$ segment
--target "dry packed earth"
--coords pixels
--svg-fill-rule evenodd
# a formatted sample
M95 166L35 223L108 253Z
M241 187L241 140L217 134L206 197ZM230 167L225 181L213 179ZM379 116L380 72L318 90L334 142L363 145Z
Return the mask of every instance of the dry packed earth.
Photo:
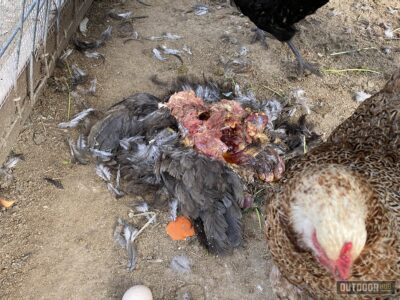
M256 213L251 210L244 215L245 244L228 257L215 257L206 253L196 240L175 242L164 233L168 218L167 210L157 210L157 223L147 228L137 240L138 260L137 269L129 273L126 268L126 252L113 242L113 230L119 216L140 227L146 219L129 217L134 199L127 197L117 200L112 197L101 180L96 175L92 165L84 166L71 163L69 150L65 142L68 133L57 128L57 124L68 119L68 91L59 91L57 80L53 80L45 90L14 146L14 151L25 155L25 161L18 164L14 172L15 180L11 188L0 190L0 196L17 201L13 208L0 210L0 299L120 299L125 290L132 285L140 283L150 287L156 299L180 299L184 291L190 291L194 299L273 299L268 277L270 267L269 256ZM71 97L71 114L81 110L83 101L92 107L103 109L135 92L149 92L161 96L166 90L152 83L150 76L157 74L161 81L170 81L178 75L190 74L224 80L234 80L244 89L252 89L259 98L289 99L294 90L303 89L311 110L308 119L315 124L316 131L326 137L332 129L352 113L358 104L353 98L359 90L371 94L377 92L400 63L400 49L399 30L390 39L390 31L400 27L400 3L396 0L331 1L328 5L299 24L300 32L295 39L306 59L319 64L326 71L323 77L309 76L296 78L294 58L286 46L274 40L269 40L268 50L258 43L250 45L252 24L224 1L207 3L211 9L206 15L196 16L191 8L199 2L191 0L174 1L162 0L145 0L153 6L145 6L134 0L118 1L95 1L88 14L88 36L97 37L109 24L114 27L113 38L98 50L106 57L105 63L88 58L75 50L67 61L86 70L90 78L97 78L97 90L94 96ZM135 16L148 16L133 21L134 29L142 40L124 42L115 29L120 22L105 15L112 8L132 11ZM183 65L172 55L163 62L153 58L152 49L162 45L181 50L185 44L193 54L182 53ZM170 269L170 260L177 255L187 255L193 264L190 274L178 274ZM223 67L222 62L237 58L247 61L251 66L237 73ZM144 38L163 35L166 31L183 37L177 40L152 41ZM59 189L45 181L44 176L60 180L64 189ZM57 69L55 75L58 79L68 75L66 69ZM363 69L371 72L348 71L336 73L331 70ZM238 57L242 46L248 49L247 54ZM334 55L336 53L350 50L356 51Z

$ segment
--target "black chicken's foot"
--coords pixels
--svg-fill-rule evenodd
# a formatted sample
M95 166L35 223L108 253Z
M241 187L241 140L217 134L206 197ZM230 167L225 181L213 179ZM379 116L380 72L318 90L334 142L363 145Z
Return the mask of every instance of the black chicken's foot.
M302 57L298 49L294 45L292 42L293 41L288 41L286 42L291 50L294 54L299 65L299 71L300 75L303 75L305 70L307 70L311 72L313 74L321 77L323 75L322 74L319 69L319 68L305 61Z
M250 30L254 32L253 38L252 36L251 43L253 44L259 41L262 46L267 49L268 47L267 40L266 42L267 34L264 30L257 28L253 28Z

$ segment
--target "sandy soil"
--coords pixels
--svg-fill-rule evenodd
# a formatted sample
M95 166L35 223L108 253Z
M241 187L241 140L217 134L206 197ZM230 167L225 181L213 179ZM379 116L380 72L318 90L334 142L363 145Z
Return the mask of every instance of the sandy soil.
M68 92L56 92L54 87L49 85L34 110L19 138L14 150L25 155L25 161L18 165L15 171L15 181L11 188L0 191L0 196L16 200L14 208L0 210L0 299L118 299L129 286L140 283L147 285L152 289L155 299L181 299L180 295L186 290L192 291L193 299L273 299L268 278L270 267L269 256L256 214L252 212L246 213L244 219L245 244L228 257L215 257L206 253L196 241L172 242L164 232L169 213L158 210L157 224L149 227L137 240L138 268L132 272L126 271L126 253L115 244L112 236L116 220L121 217L138 226L143 225L146 220L128 217L133 201L129 196L116 201L95 174L93 166L72 165L65 141L67 133L57 128L58 123L67 119ZM136 16L149 16L133 22L134 27L142 37L158 36L165 32L182 35L182 39L174 41L131 41L125 44L116 34L100 51L107 59L103 66L75 51L69 59L70 63L75 63L98 80L98 89L95 96L82 96L88 104L97 108L105 108L131 93L144 91L160 95L165 91L148 80L155 73L161 80L169 80L184 73L222 79L224 74L219 58L234 58L243 45L250 50L245 58L253 64L250 72L234 74L233 79L243 87L250 87L260 97L278 97L270 88L287 97L297 88L304 89L312 109L308 119L316 125L316 131L325 136L358 106L353 99L355 91L377 92L400 63L400 40L386 38L384 24L394 29L399 27L400 6L397 0L332 1L325 7L299 24L300 32L294 40L306 58L327 69L345 69L362 68L375 70L380 73L353 72L296 78L294 59L287 47L276 41L269 39L269 49L265 49L259 44L250 44L252 23L236 13L234 8L210 2L210 13L203 16L188 12L197 1L146 0L153 5L147 8L136 1L128 0L124 2L96 0L89 13L88 35L96 36L109 24L115 26L120 22L103 16L113 7L132 10ZM159 44L181 49L185 44L191 48L193 55L183 54L184 67L175 57L170 56L167 61L161 62L152 57L151 50ZM187 255L193 263L191 274L175 274L168 265L174 255ZM58 189L43 180L45 176L61 180L65 189ZM330 53L365 48L373 49L333 56ZM75 102L72 108L76 112L81 107ZM225 34L231 39L227 42L220 38Z

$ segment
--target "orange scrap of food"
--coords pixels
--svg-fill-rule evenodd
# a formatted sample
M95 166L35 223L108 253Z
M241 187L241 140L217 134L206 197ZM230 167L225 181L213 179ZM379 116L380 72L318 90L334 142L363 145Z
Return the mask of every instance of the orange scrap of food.
M178 216L175 221L173 221L169 222L166 228L166 231L169 236L174 240L184 240L188 237L194 236L195 232L191 222L189 219L183 216Z
M10 201L0 197L0 206L7 208L9 208L16 202L14 201Z

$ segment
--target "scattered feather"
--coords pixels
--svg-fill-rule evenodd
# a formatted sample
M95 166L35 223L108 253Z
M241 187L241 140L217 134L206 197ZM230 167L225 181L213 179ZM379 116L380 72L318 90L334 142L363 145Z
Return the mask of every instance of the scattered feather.
M244 94L241 90L240 86L237 84L235 84L234 91L235 91L235 95L234 100L239 102L242 106L246 108L247 107L252 109L253 110L259 110L260 108L260 103L256 98L255 93L251 90L247 90Z
M190 292L189 291L185 292L182 296L182 300L192 300L192 297Z
M89 86L88 88L84 88L83 86L77 86L77 89L81 94L86 95L95 95L97 83L97 79L95 78L90 81Z
M148 4L145 2L141 0L137 0L137 2L145 6L151 7L153 5Z
M394 33L392 29L390 28L389 28L384 31L385 37L387 37L389 39L393 39L394 37Z
M163 40L164 38L161 36L151 36L145 39L153 41Z
M72 85L75 86L79 84L81 84L85 82L87 78L87 73L78 67L78 66L74 64L71 66L72 72Z
M137 261L137 254L135 246L134 241L139 231L134 227L122 219L118 219L117 225L114 231L114 239L122 248L126 248L128 256L128 262L127 266L129 271L131 271L135 269Z
M97 79L95 78L90 81L90 85L88 91L89 94L94 95L96 92L97 83Z
M193 8L195 15L200 16L206 15L209 11L209 9L208 5L201 4L197 4L193 6Z
M109 160L113 155L111 152L104 151L96 149L90 149L90 151L91 155L97 158L99 158L105 161Z
M124 233L124 229L125 225L132 226L130 225L129 225L123 220L119 218L117 222L117 224L114 230L114 234L113 235L115 242L119 244L122 248L125 248L127 243L127 241L123 233Z
M156 49L159 51L161 51L166 55L170 55L175 56L183 65L183 61L180 55L179 54L183 51L176 49L172 49L168 48L164 45ZM157 56L156 57L159 59Z
M112 175L111 174L110 169L103 164L97 164L96 167L96 174L105 181L110 183Z
M385 31L384 29L384 34L386 38L391 39L395 38L394 37L394 32L392 28L388 26L387 25Z
M60 60L63 61L64 61L73 53L73 49L69 48L70 49L66 49L62 55L60 56Z
M135 207L136 210L141 213L146 217L149 222L154 223L155 223L156 219L154 217L154 213L148 213L149 211L149 207L147 203L143 201L137 205Z
M247 47L243 46L241 48L240 46L239 52L239 56L246 56L248 54L249 50Z
M238 45L238 43L239 43L237 38L230 36L227 32L222 35L221 34L220 40L225 43L228 43L234 45Z
M392 48L388 46L384 46L383 48L382 46L382 52L387 55L391 53L392 52Z
M89 58L92 59L101 59L103 62L104 64L105 60L105 56L102 54L98 52L94 51L90 52L91 51L84 51L84 55Z
M83 134L80 134L77 140L76 141L76 148L81 151L86 150L87 150L87 143L85 138Z
M119 191L120 189L120 184L121 174L120 165L118 165L117 173L116 178L116 187Z
M354 99L358 102L362 102L371 97L373 95L363 92L365 91L359 91L355 93Z
M178 200L176 199L174 199L170 202L169 207L170 205L170 219L173 221L175 221L177 217L178 204Z
M161 53L157 48L153 48L153 50L152 51L155 58L161 61L166 61L167 59L163 57L162 57Z
M189 47L185 44L182 49L184 51L190 55L192 55L192 53L190 47Z
M165 39L171 40L175 40L182 39L182 36L173 34L169 32L166 33L161 36Z
M51 178L49 177L44 177L43 179L54 186L59 189L64 189L64 188L60 180Z
M108 25L107 29L102 32L99 39L95 40L88 41L84 40L81 40L77 38L74 39L74 44L77 50L80 51L84 51L90 49L95 49L100 47L104 45L106 41L110 39L111 37L112 31L112 27Z
M308 100L305 96L305 91L302 89L295 89L291 94L292 98L294 99L297 104L301 106L306 114L310 114L311 112L311 110L308 104Z
M166 33L165 33L161 36L152 36L146 39L154 41L161 40L177 40L182 38L182 36L176 35L168 32Z
M22 154L11 154L7 159L5 163L3 164L2 169L9 170L11 170L15 168L18 163L22 160L24 160L24 158Z
M68 128L74 128L89 115L95 110L92 108L88 108L77 114L68 122L63 122L58 124L58 127L63 129Z
M124 192L123 192L116 187L114 187L114 185L112 183L108 182L107 184L107 188L112 195L116 198L120 198L124 196L125 195Z
M140 39L139 33L135 31L131 33L131 35L126 38L123 42L124 44L129 41L133 40L135 41L139 41Z
M244 58L240 58L228 59L221 57L220 62L223 66L224 67L224 71L226 75L237 74L247 73L251 71L252 67L252 65L250 61Z
M131 17L132 16L132 12L131 11L121 12L117 13L115 9L113 9L107 14L112 18L118 20L125 20Z
M131 148L131 143L137 141L143 140L145 138L142 136L132 136L134 137L125 138L121 140L120 141L120 145L123 149L128 150L132 149Z
M191 263L187 256L174 256L172 260L170 266L172 269L178 273L187 273L191 272Z
M71 155L75 161L81 164L86 164L89 162L88 155L87 143L86 140L83 135L79 135L78 139L77 140L75 145L72 140L68 138L68 144L70 148Z
M282 103L279 101L275 99L270 99L265 101L261 104L263 112L267 115L269 124L270 123L271 125L273 121L277 120L279 116L280 116L283 109Z
M100 39L104 41L104 42L110 40L112 36L112 26L108 26L101 34Z
M161 47L164 53L164 54L171 55L177 55L181 53L182 52L181 50L168 48L164 45L161 46Z
M87 29L87 25L89 21L89 20L86 16L80 23L79 28L80 32L85 36L86 36Z
M142 202L135 206L135 208L137 211L142 213L147 212L149 211L149 207L147 203L143 201L144 202Z
M138 33L134 31L134 29L133 25L131 21L124 21L117 25L117 30L119 37L127 38L128 37L132 38L134 37L133 34L136 33L137 37L135 38L138 38Z

